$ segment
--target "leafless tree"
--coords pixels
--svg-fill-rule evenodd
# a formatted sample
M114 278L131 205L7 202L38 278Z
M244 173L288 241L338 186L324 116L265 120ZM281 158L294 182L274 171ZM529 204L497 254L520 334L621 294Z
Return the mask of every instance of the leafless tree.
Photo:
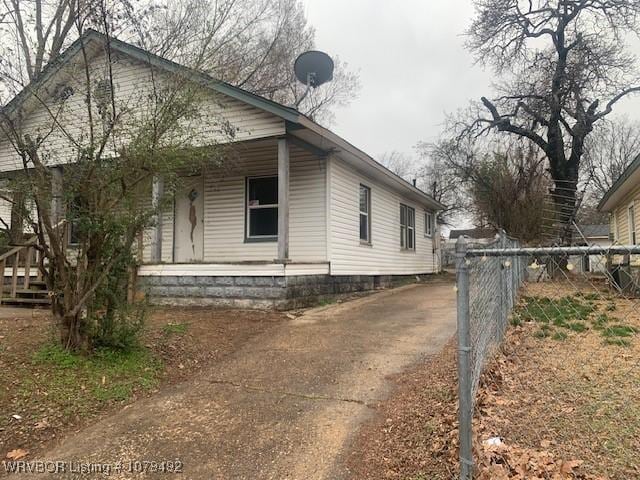
M459 173L452 165L458 164L461 151L451 142L442 141L435 143L421 142L417 144L416 151L418 158L418 166L417 182L421 189L428 193L436 200L444 205L445 209L438 214L440 223L450 226L461 219L468 208L469 202L465 185L461 180Z
M178 171L200 171L206 158L209 166L219 165L228 158L221 144L230 142L222 119L207 117L207 126L217 130L217 136L203 131L200 105L212 95L183 75L161 72L150 65L141 66L144 81L130 88L115 88L123 79L114 72L117 59L112 50L114 28L118 23L118 11L105 2L97 2L88 10L77 11L73 27L76 40L73 60L62 64L52 78L36 75L18 99L0 110L0 145L5 153L10 147L18 164L10 179L9 191L21 193L35 204L35 213L21 208L20 222L25 218L35 236L28 245L40 253L39 268L51 294L52 310L58 321L63 346L75 350L89 350L97 337L114 334L113 325L126 325L131 317L126 300L128 271L140 255L142 232L155 225L157 217L166 208L179 181ZM152 181L158 177L164 178L165 192L154 202L150 202ZM100 28L103 34L85 34L85 25ZM19 49L12 58L17 66L25 54ZM69 247L71 235L74 247Z
M378 156L377 160L392 172L410 182L412 182L416 177L417 165L414 158L407 154L399 151L394 150L392 151L383 153Z
M637 33L640 3L635 0L476 0L477 13L468 32L468 47L481 63L492 66L499 79L497 86L498 95L492 99L483 97L477 108L474 122L466 125L465 132L477 135L488 130L495 130L529 140L539 147L548 159L548 170L554 183L552 194L559 217L564 224L559 240L566 243L571 241L570 219L575 215L579 176L587 140L597 123L609 115L620 100L640 90L635 58L629 51L624 38L628 32Z
M187 65L196 59L201 69L217 78L283 104L294 105L301 97L305 89L296 79L293 72L293 64L299 53L315 48L315 33L305 17L302 3L298 0L180 0L167 2L153 9L142 29L138 30L141 44L155 53ZM332 108L348 104L356 95L359 88L358 75L350 71L347 65L336 56L334 80L312 91L299 106L299 110L318 121L329 123L332 119Z
M294 105L301 97L305 88L295 78L292 65L299 54L314 47L315 32L306 20L301 2L296 0L144 0L133 3L126 0L108 0L109 17L104 22L90 14L101 9L102 0L0 0L0 105L13 96L39 74L44 66L59 55L62 49L77 38L77 18L83 18L83 27L104 27L91 22L108 23L113 35L138 45L156 54L208 73L217 78L283 104ZM334 108L349 104L358 94L360 78L336 55L334 80L312 91L299 106L300 111L325 124L332 123Z
M588 139L585 149L585 157L586 173L590 178L591 183L589 193L593 202L597 203L603 197L633 160L640 154L640 122L633 121L626 117L603 121L595 128L593 133Z

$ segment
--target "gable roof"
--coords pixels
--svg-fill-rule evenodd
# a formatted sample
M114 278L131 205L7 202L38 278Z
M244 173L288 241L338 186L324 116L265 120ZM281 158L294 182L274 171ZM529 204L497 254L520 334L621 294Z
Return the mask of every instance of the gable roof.
M325 150L328 142L331 148L354 158L369 171L383 177L389 184L428 205L435 210L443 210L445 206L401 177L392 172L366 153L324 127L321 126L297 110L212 77L207 74L161 57L139 47L106 35L94 30L89 29L59 56L47 65L37 79L28 85L5 106L1 108L0 112L9 115L26 99L31 91L44 84L88 44L108 45L111 50L122 53L140 61L171 73L181 75L202 86L280 117L289 125L293 125L296 135L299 129L305 129L314 134L306 138L311 144L316 136Z
M616 204L626 196L632 189L640 184L640 155L638 155L616 180L600 201L597 207L599 211L608 212L615 208Z

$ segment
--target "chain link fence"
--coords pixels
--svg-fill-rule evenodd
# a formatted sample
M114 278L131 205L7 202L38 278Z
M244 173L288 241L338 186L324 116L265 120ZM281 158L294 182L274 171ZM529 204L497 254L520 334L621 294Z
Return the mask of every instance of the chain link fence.
M519 328L538 341L575 342L579 345L588 344L584 363L596 358L609 358L614 353L608 348L628 345L636 333L640 333L640 301L640 246L610 245L606 246L525 248L502 233L490 244L472 244L461 238L456 245L456 284L458 300L458 338L460 479L467 480L473 478L475 467L473 451L474 439L472 425L478 392L485 367L504 340L509 324ZM559 344L561 348L551 348L560 366L571 365L576 350ZM550 400L560 394L550 386L545 393ZM574 373L568 370L564 374L572 381ZM632 372L640 381L640 367Z

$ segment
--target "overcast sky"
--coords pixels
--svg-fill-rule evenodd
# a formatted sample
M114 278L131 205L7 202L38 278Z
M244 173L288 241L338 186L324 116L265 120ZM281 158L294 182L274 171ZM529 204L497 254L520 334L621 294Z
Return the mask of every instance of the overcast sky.
M336 121L331 129L376 158L382 152L395 150L413 154L413 146L420 140L433 141L439 136L446 112L453 112L467 104L469 100L491 94L491 72L474 65L472 57L463 48L464 39L462 35L475 12L471 0L305 0L307 19L316 29L316 48L338 56L359 73L362 86L359 97L348 107L336 111ZM640 99L624 102L619 110L639 119Z

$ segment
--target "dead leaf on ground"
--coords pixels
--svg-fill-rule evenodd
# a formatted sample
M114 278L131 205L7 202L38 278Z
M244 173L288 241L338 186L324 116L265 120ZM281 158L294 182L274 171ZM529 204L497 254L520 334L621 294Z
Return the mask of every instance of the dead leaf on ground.
M28 451L21 449L15 449L10 451L6 454L6 458L12 460L18 460L27 456L29 453Z

